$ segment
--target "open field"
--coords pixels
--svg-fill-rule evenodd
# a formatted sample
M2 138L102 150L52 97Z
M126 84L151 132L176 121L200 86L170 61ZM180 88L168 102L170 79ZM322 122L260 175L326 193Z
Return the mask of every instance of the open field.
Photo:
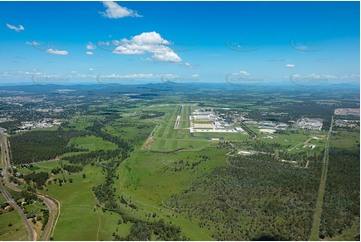
M193 134L194 138L203 138L208 140L212 138L219 138L220 140L235 141L239 141L247 139L250 137L248 134L244 133L202 133L198 132Z
M59 159L66 160L67 157L69 157L82 154L89 153L86 151L79 151L77 152L68 152L63 154L58 157Z
M72 146L72 145L77 148L84 149L89 151L108 150L113 150L117 148L115 144L95 136L86 136L84 137L77 137L73 138L69 141L68 146Z
M83 172L70 174L66 173L55 175L52 176L51 185L47 185L44 192L58 200L61 204L61 214L52 239L59 240L96 240L110 240L112 239L110 231L113 231L117 225L118 216L108 213L104 213L98 208L96 208L96 200L92 191L92 187L100 184L103 179L103 174L100 167L90 166L85 166ZM34 165L40 169L36 172L44 171L45 172L49 172L54 168L60 166L61 161L56 161L52 162L46 162ZM53 180L55 179L65 179L69 182L61 184L63 185L61 186ZM20 170L25 173L26 173L25 169ZM85 174L85 178L83 178L83 174ZM71 183L68 181L72 179Z
M121 194L127 197L131 197L132 202L137 205L140 214L144 213L155 212L157 216L169 219L181 227L185 234L191 238L196 240L211 239L203 229L195 227L193 222L187 220L181 215L176 215L167 207L166 202L170 199L171 195L179 193L191 185L196 178L208 173L217 166L225 165L225 153L220 152L210 148L203 150L194 152L190 151L184 151L179 153L167 154L159 154L147 151L143 151L133 155L120 165L118 170L120 178L119 185L121 189ZM211 156L213 159L196 164L193 169L191 165L181 172L174 170L176 164L179 160L183 160L192 164L203 155Z
M0 240L5 241L17 240L24 241L28 240L28 233L26 228L22 221L20 216L16 210L11 210L13 211L9 212L0 215Z
M360 136L359 129L355 129L354 132L349 132L341 129L341 130L335 132L338 132L332 136L334 136L331 140L331 146L342 149L351 150L357 149L357 148L360 143Z
M73 240L77 240L81 239L88 240L96 238L99 221L94 211L95 203L94 197L91 191L91 186L99 184L101 177L95 173L99 173L99 169L87 169L89 172L83 172L88 175L89 178L83 180L80 174L70 175L75 181L71 184L65 184L60 188L58 184L54 184L48 187L48 194L60 201L61 205L61 214L54 233L54 239L59 240L69 239Z
M150 133L154 128L159 118L151 119L140 120L135 117L127 117L117 120L116 120L102 128L103 131L111 135L126 139L126 140L133 141L145 140ZM136 143L139 144L141 143Z
M96 119L97 120L103 120L103 118L102 116L92 115L84 115L80 116L75 116L74 118L70 119L68 126L65 130L72 129L72 130L81 131L85 131L87 127L90 127Z

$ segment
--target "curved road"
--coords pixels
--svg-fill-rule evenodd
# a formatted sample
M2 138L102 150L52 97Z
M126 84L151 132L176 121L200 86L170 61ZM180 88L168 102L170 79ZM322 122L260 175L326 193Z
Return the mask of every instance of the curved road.
M59 211L58 206L60 206L59 202L45 195L39 194L35 195L44 202L47 206L49 210L49 218L47 223L43 232L42 240L49 240L53 227L55 220L55 214ZM8 173L8 169L11 169L10 160L10 155L9 151L7 138L4 134L0 133L0 142L2 154L3 181L8 188L15 191L20 192L21 190L10 183L8 179L9 175ZM30 236L30 240L36 241L37 239L36 233L30 224L22 210L11 197L9 193L6 190L1 183L0 189L3 194L8 201L18 210L24 221L27 226Z
M58 218L59 217L59 213L56 212L61 210L57 209L60 204L57 200L51 198L45 195L37 194L37 197L43 201L47 206L49 210L49 218L42 235L42 240L45 241L49 240L53 227L55 227L55 223L57 219L55 219L55 214L58 214Z

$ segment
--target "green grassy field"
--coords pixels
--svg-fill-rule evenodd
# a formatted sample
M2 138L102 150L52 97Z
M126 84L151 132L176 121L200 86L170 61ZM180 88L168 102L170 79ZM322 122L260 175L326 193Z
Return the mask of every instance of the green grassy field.
M72 184L64 184L61 188L58 184L54 184L48 187L48 194L61 202L61 214L55 230L54 237L55 240L93 240L97 238L97 234L99 223L97 213L93 210L95 206L95 199L90 189L95 185L99 184L101 180L101 176L95 174L100 173L98 168L86 168L84 174L88 174L88 178L82 179L81 174L75 174L70 176L75 180Z
M212 148L207 148L200 151L186 151L170 154L157 154L153 152L145 151L137 152L121 164L118 170L120 178L119 185L121 192L120 194L130 199L138 208L137 212L132 211L135 216L144 216L143 214L156 212L159 217L172 221L175 224L181 227L185 235L194 240L211 240L210 232L197 226L196 220L192 221L186 219L180 214L176 214L171 208L167 207L167 202L173 194L178 194L191 185L193 181L199 177L209 173L214 168L218 166L225 165L225 153L220 152ZM186 162L196 161L203 155L211 156L211 159L201 163L193 169L186 169L181 172L173 170L177 167L176 161L183 160ZM206 198L201 196L189 198L191 202L194 198L194 201Z
M81 151L77 152L72 152L64 153L64 154L59 156L59 160L60 159L66 160L67 157L71 157L71 156L83 154L88 153L87 151Z
M16 210L11 210L13 211L9 212L0 215L0 240L3 241L8 241L12 240L19 241L25 241L29 239L28 236L28 232L23 222L22 221L20 216Z
M111 142L102 139L102 138L91 135L92 136L78 137L72 138L69 142L68 146L73 145L77 148L85 149L89 151L108 150L113 150L117 148L117 145Z
M0 198L0 203L6 202L6 201L5 197L1 195Z
M359 129L355 129L354 132L342 131L344 130L337 131L337 133L333 135L331 141L330 140L330 145L333 147L350 150L348 149L355 149L359 143L360 141L360 136Z
M85 131L87 127L90 127L96 119L97 120L104 120L104 118L103 116L91 115L84 115L82 116L76 116L71 119L70 119L69 123L70 122L64 130L68 130L70 129L78 131Z
M103 131L111 135L119 137L132 142L139 142L143 142L154 128L157 122L161 119L159 118L140 120L136 117L124 117L126 118L119 119L114 121L102 128L102 132ZM135 143L140 144L142 143Z
M223 141L239 141L247 139L250 137L248 134L244 133L203 133L197 132L199 133L194 133L194 137L197 138L202 138L207 140L211 140L213 138L218 138Z
M66 172L51 176L51 185L47 185L42 192L51 196L58 200L61 204L61 210L60 217L53 236L54 240L112 240L112 232L116 229L119 216L108 212L104 213L96 206L96 200L92 191L93 187L98 185L103 181L104 177L100 167L97 167L88 165L84 167L83 172L70 174ZM61 162L67 163L63 161L54 161L41 163L34 165L39 168L37 172L43 171L50 173L52 168L59 167ZM54 179L64 179L68 180L60 186L59 183L55 183ZM19 171L23 173L31 172L29 169L24 168ZM118 226L120 231L125 228ZM68 182L72 179L72 183ZM82 177L85 173L85 178Z

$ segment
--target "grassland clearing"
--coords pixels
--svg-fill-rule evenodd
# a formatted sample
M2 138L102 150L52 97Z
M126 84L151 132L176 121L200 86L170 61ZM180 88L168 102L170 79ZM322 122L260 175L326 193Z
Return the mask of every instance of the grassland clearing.
M352 131L352 132L340 129L341 130L335 131L338 132L332 136L334 136L331 140L331 146L338 148L349 150L353 150L356 149L359 144L360 140L360 136L359 129L356 129Z
M5 241L16 240L20 241L24 241L28 240L28 232L20 216L15 209L11 211L0 215L0 240Z
M146 151L140 151L130 157L121 164L118 170L120 178L119 185L122 195L130 199L137 206L139 211L133 213L141 214L155 212L157 216L171 221L181 227L185 234L192 239L202 240L203 239L211 239L207 231L194 226L195 221L190 221L186 219L180 214L176 214L171 208L167 208L166 201L170 199L172 195L180 193L185 189L190 186L195 179L209 172L216 167L225 165L225 154L211 148L207 148L199 151L184 151L177 153L162 154ZM187 166L187 161L191 164L200 159L204 155L211 157L211 159L200 163L191 168L192 165ZM199 197L189 197L189 201L193 199L198 200L203 196ZM184 160L184 165L180 165L180 160ZM182 172L177 169L183 169Z
M94 136L95 135L89 135L91 136L79 137L75 137L70 140L68 144L68 146L73 146L77 148L84 149L89 151L106 150L113 150L117 148L117 146L113 143L102 139L102 138Z
M90 127L93 123L94 121L99 120L104 120L104 117L99 115L79 115L70 119L69 123L65 129L63 130L70 130L81 131L85 131L87 127Z
M100 208L96 208L96 200L92 191L92 187L99 185L103 180L103 173L101 167L87 165L81 173L72 173L64 172L56 175L52 175L50 181L43 192L58 200L61 204L61 212L60 217L55 229L53 237L56 240L93 240L97 238L100 240L112 240L112 235L108 231L114 231L117 225L118 217L109 213L103 213ZM38 172L42 171L51 173L52 169L68 163L65 161L53 161L33 165L39 168ZM59 186L58 179L64 179L68 181ZM19 171L26 173L26 167Z

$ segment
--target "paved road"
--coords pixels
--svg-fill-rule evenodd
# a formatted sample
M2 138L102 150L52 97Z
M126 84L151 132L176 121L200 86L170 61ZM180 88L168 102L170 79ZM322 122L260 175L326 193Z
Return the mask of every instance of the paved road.
M30 240L35 241L36 241L36 233L33 228L32 228L30 223L27 219L26 216L23 211L17 204L6 189L0 181L0 190L3 195L8 202L18 211L26 226L29 232L30 238ZM0 133L0 138L2 161L3 175L6 186L9 184L7 170L9 166L8 161L9 154L8 152L7 141L6 137L1 134Z
M55 215L57 214L58 208L57 204L59 204L51 198L45 195L43 195L37 194L37 197L43 201L47 206L49 210L49 218L47 223L44 229L42 237L42 240L45 241L49 240L55 220Z
M30 240L35 241L36 241L36 234L34 230L31 226L29 221L28 221L26 216L23 211L12 198L10 194L7 191L2 184L1 182L0 184L0 190L3 195L8 202L13 207L18 211L26 226L29 232L30 236Z
M35 195L44 202L47 206L49 210L49 218L47 223L44 229L42 239L44 241L49 240L54 224L57 211L61 211L58 208L59 204L56 200L44 195L40 194ZM8 143L6 136L0 133L0 142L2 149L2 158L3 176L3 180L6 186L15 191L20 192L21 190L9 182L9 178L8 169L9 167L11 170L10 158L10 154L9 150ZM20 207L12 200L16 204L17 208L22 216L23 217L29 231L31 240L36 240L36 234L30 224L27 220L26 217ZM1 189L6 189L2 185ZM4 196L6 196L4 192Z

